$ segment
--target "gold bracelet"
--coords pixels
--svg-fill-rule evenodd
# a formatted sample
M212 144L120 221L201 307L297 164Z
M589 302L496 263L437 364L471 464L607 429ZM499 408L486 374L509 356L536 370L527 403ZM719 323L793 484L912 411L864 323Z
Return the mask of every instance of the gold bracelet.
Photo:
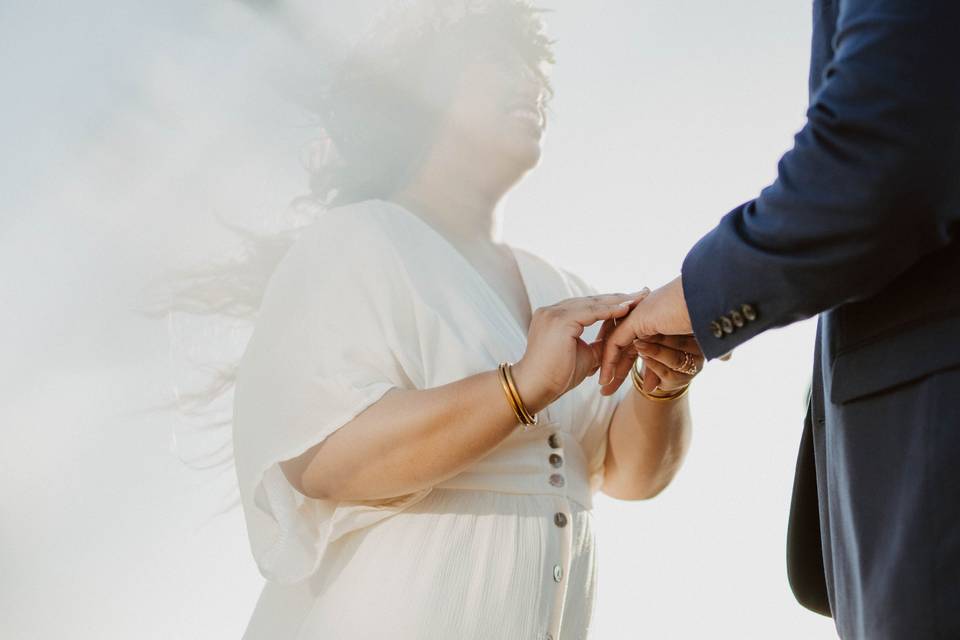
M517 405L511 392L505 372L506 363L500 363L498 370L498 376L506 397L514 413L518 423L522 423L523 419L522 415Z
M637 370L636 361L631 368L631 377L634 387L647 399L657 402L670 402L679 399L688 393L689 387L689 383L679 390L672 392L667 395L656 395L646 392L643 388L643 381L639 371Z
M538 416L530 414L522 400L515 383L512 373L512 363L507 363L504 372L515 401L524 419L523 422L526 425L536 425L538 422Z
M505 363L500 363L498 368L501 384L518 421L520 423L526 426L538 424L538 416L531 415L525 406L517 390L516 385L512 376L512 363Z

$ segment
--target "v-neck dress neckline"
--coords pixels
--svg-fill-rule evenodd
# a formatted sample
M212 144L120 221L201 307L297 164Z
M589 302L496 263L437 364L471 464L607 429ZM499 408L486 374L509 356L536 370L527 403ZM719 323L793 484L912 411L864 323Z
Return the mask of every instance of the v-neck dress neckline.
M423 218L402 205L391 200L379 200L400 211L405 215L413 219L435 237L456 257L470 274L476 280L498 307L500 311L510 320L510 325L521 338L525 349L528 340L529 328L522 327L520 320L515 316L503 298L484 276L479 271L475 265L438 230ZM525 270L525 259L522 252L507 243L503 243L509 250L515 261L527 301L531 317L536 308L534 287L530 286L532 282Z

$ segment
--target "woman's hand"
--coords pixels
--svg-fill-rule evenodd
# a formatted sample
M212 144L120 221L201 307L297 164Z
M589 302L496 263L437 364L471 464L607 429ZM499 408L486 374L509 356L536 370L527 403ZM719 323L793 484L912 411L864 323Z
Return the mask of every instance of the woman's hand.
M602 353L602 340L589 344L580 338L586 328L600 321L613 321L627 315L636 303L648 295L649 289L633 294L611 294L568 299L553 305L537 309L533 314L526 352L519 362L514 365L513 372L520 396L530 413L537 413L598 370Z
M677 391L690 383L703 369L705 358L694 336L670 336L657 335L649 337L634 339L633 346L636 352L645 364L644 381L644 391L649 393L657 389L667 392Z

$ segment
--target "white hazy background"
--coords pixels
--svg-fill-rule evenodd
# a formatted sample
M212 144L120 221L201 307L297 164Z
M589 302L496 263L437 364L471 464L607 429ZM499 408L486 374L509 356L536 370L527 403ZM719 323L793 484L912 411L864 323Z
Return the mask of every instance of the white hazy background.
M215 215L253 225L278 215L306 187L300 152L314 133L304 115L270 89L271 56L284 49L263 28L263 17L230 3L89 1L81 3L0 3L0 301L0 428L0 636L6 638L239 639L263 583L248 552L240 509L217 513L229 496L231 475L189 470L173 454L171 433L182 427L178 418L145 410L167 399L182 371L168 350L167 324L131 311L138 288L165 268L196 262L237 248L215 221ZM810 2L659 0L543 1L557 45L556 98L543 161L505 204L505 239L577 272L605 291L660 285L677 274L684 252L730 208L756 195L775 175L776 163L803 122L807 95ZM693 392L695 441L683 472L666 492L651 502L623 503L601 497L596 507L600 552L600 585L594 637L601 639L834 638L831 623L794 603L785 574L785 535L794 463L812 357L813 325L810 321L767 334L737 350L732 362L708 366ZM301 28L349 41L377 2L299 1L296 16Z

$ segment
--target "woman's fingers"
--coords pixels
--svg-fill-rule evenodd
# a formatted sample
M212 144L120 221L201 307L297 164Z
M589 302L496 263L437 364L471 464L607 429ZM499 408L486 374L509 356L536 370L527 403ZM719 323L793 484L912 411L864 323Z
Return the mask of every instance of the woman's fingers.
M584 327L592 325L598 321L624 317L631 311L635 296L627 294L609 294L569 299L544 309L548 313L555 313L573 321Z
M553 305L539 309L537 312L558 318L573 320L582 327L588 327L599 321L603 321L597 340L601 342L617 325L617 320L628 315L633 308L649 294L649 289L645 289L631 294L600 294L563 300Z
M653 371L660 379L659 388L665 391L672 391L683 387L692 381L693 376L680 373L651 358L643 358L644 366Z
M642 372L642 385L645 392L651 393L660 386L662 382L658 375L650 368L645 366Z
M601 327L596 336L595 342L603 342L608 334L616 326L612 318L604 321Z
M574 376L577 384L586 378L594 374L599 367L600 357L600 352L595 343L589 344L581 340L577 340L577 351L576 368Z
M622 359L619 360L616 365L613 380L607 384L601 387L601 395L610 395L618 389L630 373L630 370L633 366L636 359L636 356L627 352Z

